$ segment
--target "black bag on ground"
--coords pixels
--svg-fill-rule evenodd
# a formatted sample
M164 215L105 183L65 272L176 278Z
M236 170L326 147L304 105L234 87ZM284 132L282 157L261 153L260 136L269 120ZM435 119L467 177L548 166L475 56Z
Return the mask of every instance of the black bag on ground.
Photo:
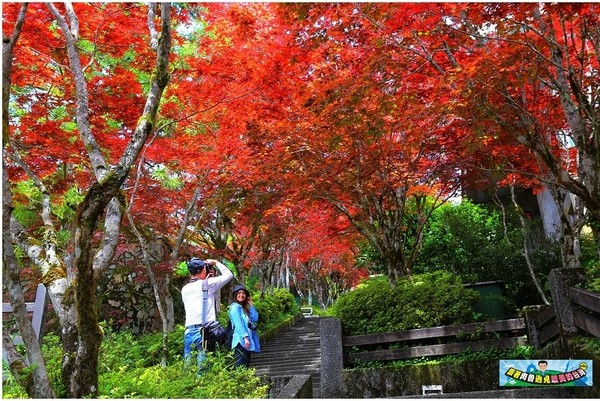
M227 329L223 327L218 321L214 321L206 324L202 329L203 343L207 344L203 347L208 351L214 351L217 344L221 346L224 345L227 337Z

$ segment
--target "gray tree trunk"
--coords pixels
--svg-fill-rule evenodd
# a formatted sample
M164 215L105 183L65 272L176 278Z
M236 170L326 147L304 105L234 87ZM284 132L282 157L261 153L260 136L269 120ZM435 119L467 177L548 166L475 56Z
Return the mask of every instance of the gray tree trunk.
M12 236L10 229L12 212L12 194L4 166L6 149L10 139L9 118L9 104L14 48L20 35L25 19L28 3L23 3L16 23L10 38L4 36L2 49L3 53L2 63L3 69L2 93L3 169L2 179L3 197L3 225L2 229L3 247L2 261L3 269L3 285L9 294L14 316L26 348L27 358L25 359L17 352L11 338L3 325L3 348L11 372L19 384L23 386L28 395L33 398L54 398L54 393L51 387L39 342L34 330L26 308L19 272L14 252Z
M49 211L49 195L41 183L24 163L20 164L36 184L44 196L44 203L42 216L46 233L43 244L37 245L27 237L25 230L13 219L4 227L10 227L12 237L41 269L47 286L49 295L60 321L64 352L62 375L68 397L75 398L97 395L97 362L101 336L95 304L88 301L95 298L95 277L103 271L111 261L115 251L122 217L120 210L119 191L149 134L153 130L160 99L168 81L168 58L170 51L170 3L161 3L162 28L156 46L157 54L155 70L143 114L131 140L115 168L107 165L90 127L87 86L76 45L79 24L71 4L66 4L69 25L66 18L51 3L47 4L66 40L69 64L76 88L78 128L97 181L90 189L78 209L75 224L75 255L72 266L68 266L58 257L55 232ZM95 252L91 247L91 239L104 212L104 227L102 244ZM4 146L8 141L7 118L4 118L3 132ZM5 39L3 49L3 65L7 59L5 50L7 41ZM9 113L5 101L3 107L3 112ZM70 284L74 286L73 291L67 291ZM19 162L18 155L15 151L15 161ZM65 294L72 294L69 299L65 299ZM7 92L3 91L3 101Z
M75 284L75 302L78 314L78 333L74 363L66 368L72 372L68 384L68 393L70 397L96 396L98 389L97 361L102 335L98 325L98 319L95 303L88 301L95 298L94 254L91 245L91 239L102 214L112 200L117 196L121 186L127 177L148 136L153 131L160 99L169 79L168 64L171 43L170 26L170 3L161 3L162 28L158 43L156 65L143 114L139 121L132 138L116 166L109 170L100 153L89 125L88 93L74 37L65 19L52 4L47 4L66 38L69 63L74 76L77 95L77 119L80 133L86 144L90 144L89 155L98 180L89 190L78 208L75 223L75 252L74 265L77 276ZM70 15L70 22L75 19ZM63 378L67 378L64 372Z
M12 197L5 169L3 175L3 226L2 233L4 238L2 259L3 267L3 285L7 290L10 297L10 301L18 328L26 348L27 359L23 359L17 351L3 325L3 347L5 351L10 371L31 398L54 398L54 393L51 387L48 375L38 339L27 311L19 275L19 269L17 265L10 233L10 220L12 212Z

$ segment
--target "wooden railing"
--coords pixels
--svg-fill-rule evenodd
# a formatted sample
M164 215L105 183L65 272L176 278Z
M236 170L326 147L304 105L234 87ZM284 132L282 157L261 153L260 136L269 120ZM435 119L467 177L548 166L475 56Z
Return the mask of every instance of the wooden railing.
M523 318L498 321L435 327L395 332L343 337L343 348L347 351L356 346L353 352L345 352L348 357L346 362L350 363L376 361L386 361L431 356L439 356L458 353L469 350L480 351L492 348L504 349L526 344L527 327ZM600 294L591 292L574 287L568 287L569 303L573 313L574 326L600 339ZM538 344L533 344L540 347L559 336L559 330L554 306L549 306L531 320L537 333ZM482 337L485 339L469 341L461 341L465 336ZM442 342L438 344L421 344L433 341ZM491 335L498 338L489 338Z
M511 348L517 345L522 345L526 344L525 329L525 323L523 319L510 319L491 322L463 324L410 330L396 332L354 336L347 336L343 338L343 347L347 349L354 347L383 347L393 345L399 345L403 348L391 349L382 349L353 352L349 354L348 363L375 361L385 361L430 356L438 356L458 353L469 350L474 351L480 351L492 348ZM444 344L412 345L410 343L433 341L431 340L444 341ZM465 341L460 340L467 335L473 337L484 337L484 339ZM485 338L492 336L499 336L503 332L504 338Z
M575 287L568 287L569 305L572 312L574 326L581 330L596 337L600 337L600 319L593 315L600 313L600 294L595 293ZM559 328L555 308L551 305L532 320L532 324L534 325L537 332L537 342L536 346L541 347L545 345L549 341L553 340L559 336Z
M535 328L539 334L538 337L539 344L536 344L540 347L544 345L548 342L554 339L559 335L559 331L558 326L556 319L556 315L553 307L549 305L549 307L539 314L532 322L535 326Z
M569 287L569 296L572 306L574 322L578 328L596 337L600 337L600 319L592 314L595 313L600 313L600 294L595 293L580 289L581 288Z
M39 342L41 343L44 332L43 333L48 303L48 297L46 287L42 284L38 284L36 292L36 297L34 302L26 302L27 311L32 313L32 325ZM12 307L10 303L3 303L3 308L2 310L3 314L13 312ZM14 345L21 345L24 343L19 335L13 339ZM3 349L3 359L6 359L5 354Z

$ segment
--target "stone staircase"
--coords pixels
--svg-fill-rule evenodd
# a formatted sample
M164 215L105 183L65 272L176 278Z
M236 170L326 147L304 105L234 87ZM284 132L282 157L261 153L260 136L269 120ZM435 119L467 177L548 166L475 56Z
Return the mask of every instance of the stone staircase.
M252 354L250 366L256 369L256 375L261 376L275 377L280 376L310 375L312 379L313 391L313 398L320 398L320 375L321 359L319 321L319 317L303 317L295 325L279 333L272 339L261 344L261 352Z

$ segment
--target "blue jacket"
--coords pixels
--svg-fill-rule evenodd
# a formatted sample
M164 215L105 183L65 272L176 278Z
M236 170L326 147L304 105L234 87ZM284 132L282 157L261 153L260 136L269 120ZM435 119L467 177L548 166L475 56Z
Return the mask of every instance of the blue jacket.
M255 350L254 352L260 352L260 344L258 332L257 330L251 330L252 336L252 341L254 342ZM251 306L249 310L249 316L250 320L253 324L257 324L259 317L258 313L254 306Z
M231 348L234 349L239 344L245 345L243 339L247 336L250 340L250 348L247 350L254 352L260 352L260 346L258 338L258 333L247 326L250 320L254 321L258 320L258 313L254 307L250 307L250 317L245 313L241 305L233 301L229 308L229 318L231 322L233 331Z

